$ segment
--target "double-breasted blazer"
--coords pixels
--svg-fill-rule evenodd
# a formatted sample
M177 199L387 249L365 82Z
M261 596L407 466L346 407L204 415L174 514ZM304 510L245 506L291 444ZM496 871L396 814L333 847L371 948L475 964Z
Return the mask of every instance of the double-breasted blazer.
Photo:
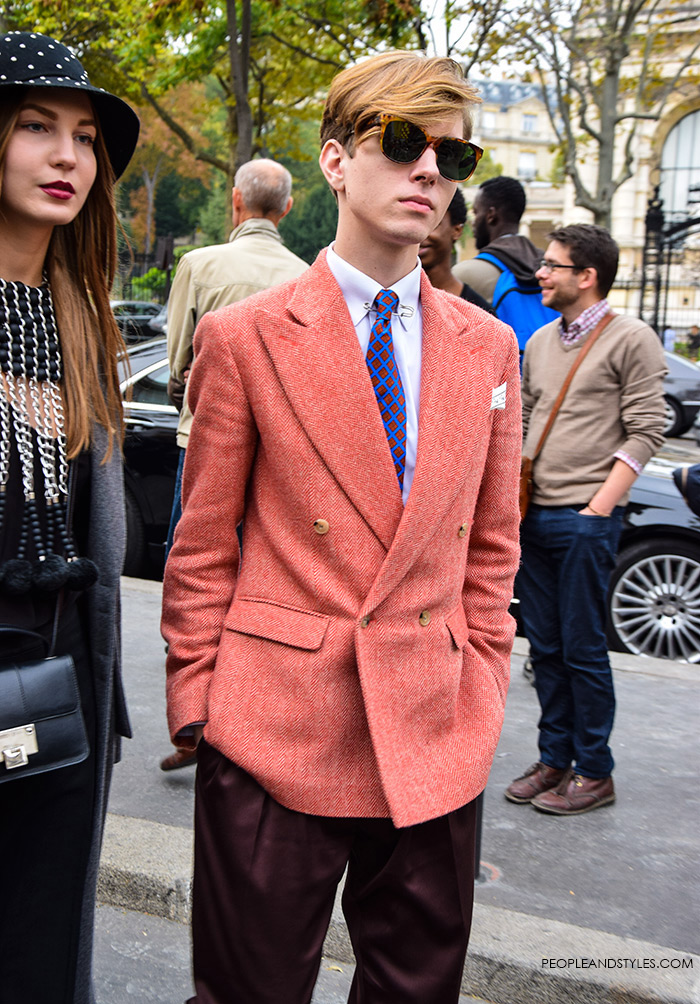
M297 811L330 816L390 816L398 827L414 824L451 811L475 797L484 788L502 723L514 624L507 611L518 560L518 480L521 440L518 351L511 329L467 302L436 289L422 276L423 341L417 462L405 508L367 368L341 292L322 254L302 277L205 316L198 326L188 393L195 415L183 472L184 509L164 579L163 632L168 643L167 686L169 725L173 738L190 723L205 722L206 741L252 775L280 803ZM243 521L243 552L241 560L235 527Z

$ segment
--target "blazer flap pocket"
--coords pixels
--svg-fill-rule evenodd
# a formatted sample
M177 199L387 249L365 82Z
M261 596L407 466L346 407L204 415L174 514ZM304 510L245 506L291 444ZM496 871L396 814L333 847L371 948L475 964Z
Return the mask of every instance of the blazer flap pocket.
M317 650L321 645L327 629L329 617L319 613L306 611L266 600L236 598L233 603L225 619L225 628L307 650Z
M469 631L464 611L461 606L445 618L445 623L456 647L463 650L467 645L469 637Z

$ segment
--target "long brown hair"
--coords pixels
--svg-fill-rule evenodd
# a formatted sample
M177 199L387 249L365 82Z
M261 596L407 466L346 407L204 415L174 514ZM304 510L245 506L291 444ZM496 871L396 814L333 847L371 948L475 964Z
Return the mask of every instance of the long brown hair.
M117 259L116 231L117 221L114 199L114 176L96 114L97 133L94 147L97 166L96 178L81 210L71 223L54 227L44 265L49 276L63 358L63 387L68 455L71 459L90 444L94 422L101 424L108 431L108 447L105 459L111 455L115 440L121 445L123 434L123 417L116 356L126 349L109 304L109 293L115 274ZM5 88L0 113L0 192L1 196L6 152L28 88Z

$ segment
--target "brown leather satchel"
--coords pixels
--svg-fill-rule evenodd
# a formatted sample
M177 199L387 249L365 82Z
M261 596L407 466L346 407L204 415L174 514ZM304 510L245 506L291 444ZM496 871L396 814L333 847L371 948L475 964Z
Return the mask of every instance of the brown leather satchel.
M527 513L534 489L533 474L534 463L542 448L552 426L577 369L594 343L615 314L611 311L602 319L593 331L580 351L569 371L551 411L532 458L523 456L521 460L519 495L520 517L522 521Z

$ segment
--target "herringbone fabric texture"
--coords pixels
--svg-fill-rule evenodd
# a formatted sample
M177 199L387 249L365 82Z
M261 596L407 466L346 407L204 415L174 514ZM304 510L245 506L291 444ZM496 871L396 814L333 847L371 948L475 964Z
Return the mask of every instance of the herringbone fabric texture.
M183 477L183 514L167 564L163 594L163 632L168 644L168 713L172 737L190 723L205 721L207 742L254 777L277 802L294 811L323 816L387 817L401 828L438 817L468 803L484 788L500 733L514 628L507 611L518 561L518 482L521 454L518 350L512 331L495 318L421 279L423 327L419 450L410 496L404 508L367 368L347 306L322 252L315 265L296 280L206 315L198 326L188 394L195 415ZM492 408L493 390L507 381L505 408ZM241 561L235 528L243 517L246 557Z
M374 302L376 318L371 331L366 360L386 433L400 487L403 487L406 453L406 408L404 392L394 353L391 325L393 312L399 304L398 296L391 290L383 289L377 295Z

